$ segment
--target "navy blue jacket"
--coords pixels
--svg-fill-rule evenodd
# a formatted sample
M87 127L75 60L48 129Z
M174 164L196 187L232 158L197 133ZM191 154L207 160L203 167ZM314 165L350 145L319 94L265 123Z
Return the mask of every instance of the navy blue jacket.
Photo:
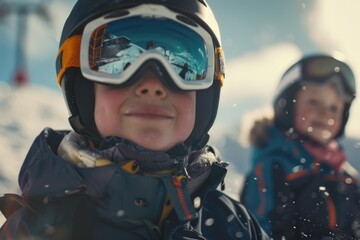
M129 240L148 239L182 239L186 237L193 239L246 239L268 239L254 219L240 204L216 189L223 179L227 170L220 164L214 164L199 189L192 194L191 199L198 202L195 211L195 216L188 221L179 218L179 210L175 208L168 216L160 228L153 222L164 207L155 205L159 198L177 191L181 193L181 189L172 187L167 180L127 173L118 166L114 164L102 167L90 168L78 168L59 158L56 153L63 136L68 132L57 132L46 128L35 140L24 162L19 175L19 182L22 193L22 197L9 194L0 199L0 209L8 219L0 230L0 239L5 240L15 239L44 240L57 240L86 239L93 240L108 239L125 239ZM181 200L177 205L186 208Z

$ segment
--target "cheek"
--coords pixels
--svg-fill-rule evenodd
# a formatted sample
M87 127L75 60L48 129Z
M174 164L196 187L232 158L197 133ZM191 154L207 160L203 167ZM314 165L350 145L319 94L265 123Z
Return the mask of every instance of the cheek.
M195 120L196 103L195 96L190 95L184 99L179 99L181 111L183 112L183 116L184 115L190 119L194 118Z
M294 124L294 128L298 131L302 132L306 130L307 126L307 123L301 119L297 119Z
M196 100L195 93L192 93L178 100L179 103L178 108L179 113L181 113L179 116L178 123L185 134L189 136L192 131L195 124L196 110Z
M94 117L95 123L98 130L102 136L105 136L108 132L108 128L109 128L111 124L112 123L107 120L111 120L111 116L108 114L111 113L110 106L105 103L104 101L100 100L96 100L95 102Z
M187 131L191 133L195 124L195 118L196 112L194 104L193 106L190 106L183 111L182 118L180 124L183 124Z
M296 122L304 122L304 121L307 117L309 115L309 111L305 110L307 109L300 108L296 108L294 114L295 123Z
M340 129L342 125L343 117L344 116L340 115L336 117L334 121L334 123L332 127L332 128L334 132L338 132Z
M119 118L118 114L124 101L125 95L120 91L100 91L95 93L95 98L94 117L95 123L97 128L101 135L106 136L104 135L112 134L117 124L118 124Z
M295 109L294 118L294 128L298 130L299 131L307 131L307 129L309 126L311 121L311 117L313 112L310 108L298 108L300 109Z

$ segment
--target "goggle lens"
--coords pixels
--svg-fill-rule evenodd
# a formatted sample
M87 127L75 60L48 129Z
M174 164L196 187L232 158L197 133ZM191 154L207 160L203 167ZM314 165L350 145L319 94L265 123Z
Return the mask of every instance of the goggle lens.
M311 59L304 63L304 77L312 79L323 79L329 77L334 74L340 74L344 81L345 88L350 95L354 95L356 91L355 80L354 76L350 68L345 64L339 61L335 61L334 59L325 57L319 57Z
M150 55L170 64L173 71L184 84L191 84L190 82L202 81L206 80L211 84L213 77L209 78L208 73L213 73L214 69L209 67L207 46L202 36L185 25L168 18L148 18L140 16L134 16L109 22L102 25L93 30L91 34L88 49L88 65L92 71L102 75L107 75L111 78L121 77L129 66L136 64L141 64Z

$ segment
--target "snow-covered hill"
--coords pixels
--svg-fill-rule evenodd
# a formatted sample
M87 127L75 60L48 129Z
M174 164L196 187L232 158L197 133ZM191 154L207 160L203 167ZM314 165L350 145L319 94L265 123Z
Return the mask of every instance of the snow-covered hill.
M17 191L17 175L23 160L33 140L40 132L45 127L51 127L59 129L69 128L67 117L67 111L60 90L56 91L49 88L38 86L28 86L19 88L15 88L3 82L0 82L0 195L6 192L12 192Z

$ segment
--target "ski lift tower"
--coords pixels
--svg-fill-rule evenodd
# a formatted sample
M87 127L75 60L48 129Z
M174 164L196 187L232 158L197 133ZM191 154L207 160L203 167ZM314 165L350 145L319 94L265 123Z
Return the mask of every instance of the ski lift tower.
M27 28L28 27L27 22L28 15L32 14L36 14L43 20L48 23L51 21L50 16L46 7L45 0L37 2L21 0L8 2L4 0L0 0L0 22L5 19L8 15L13 14L17 14L16 39L16 47L15 70L13 78L13 81L16 86L20 86L25 85L28 81L28 75L26 69L26 59L25 48Z

